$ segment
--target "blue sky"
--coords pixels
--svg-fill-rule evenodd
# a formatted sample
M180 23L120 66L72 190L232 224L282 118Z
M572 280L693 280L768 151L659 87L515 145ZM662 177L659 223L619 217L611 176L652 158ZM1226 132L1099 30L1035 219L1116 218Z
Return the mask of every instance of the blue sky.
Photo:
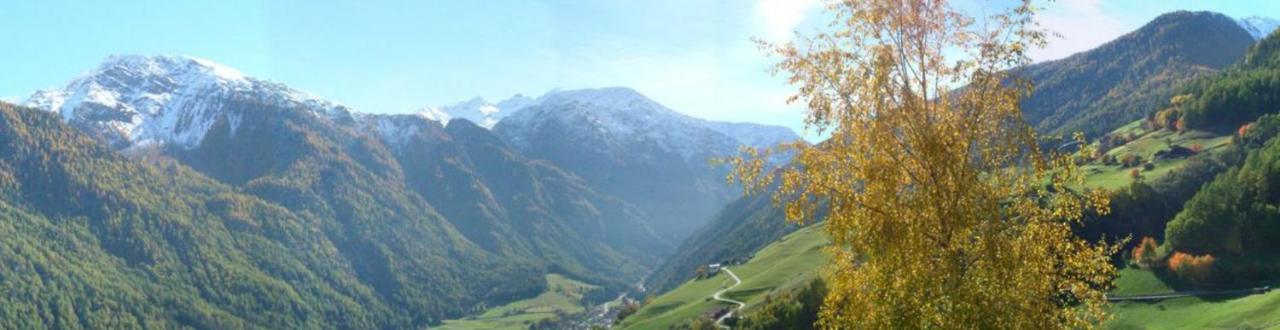
M755 48L751 36L783 42L793 29L810 30L823 24L818 0L751 0L717 1L679 0L557 1L109 1L11 0L0 3L0 97L21 98L38 89L59 86L88 71L110 54L163 54L196 56L225 64L250 75L281 82L367 112L411 112L423 106L453 103L480 95L495 102L517 93L535 96L555 88L567 89L612 86L630 86L678 111L703 118L781 124L800 130L803 113L798 106L784 104L793 89L765 71L772 61ZM1064 36L1034 55L1041 60L1058 58L1093 47L1138 27L1163 12L1181 9L1219 11L1234 17L1256 15L1280 17L1280 1L1214 1L1062 0L1047 4L1041 21ZM1007 1L961 1L962 7L980 11L1003 6Z

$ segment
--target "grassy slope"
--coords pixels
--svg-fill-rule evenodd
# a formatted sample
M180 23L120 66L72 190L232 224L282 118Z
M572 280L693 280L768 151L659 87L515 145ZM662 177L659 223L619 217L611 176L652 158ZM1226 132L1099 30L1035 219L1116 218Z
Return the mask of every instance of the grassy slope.
M1172 299L1155 302L1117 302L1112 307L1113 319L1106 324L1108 328L1126 329L1215 328L1256 328L1280 326L1280 291L1273 291L1267 294L1235 297L1204 299L1192 297ZM1117 129L1113 133L1134 134L1140 137L1122 146L1112 149L1107 153L1120 157L1126 154L1135 154L1150 160L1155 152L1166 149L1171 145L1187 147L1198 144L1208 151L1217 150L1231 141L1231 135L1217 136L1207 132L1191 131L1181 134L1167 130L1155 131L1143 131L1138 121ZM1171 288L1149 271L1128 268L1120 271L1120 277L1116 280L1114 294L1125 295L1174 292ZM1122 169L1117 166L1086 165L1086 170L1091 171L1085 186L1113 189L1129 184L1132 180L1129 175L1130 169ZM1186 159L1158 160L1154 169L1142 173L1147 178L1159 177L1181 166Z
M1127 154L1138 155L1147 160L1151 160L1154 153L1160 150L1166 149L1171 145L1189 147L1199 144L1205 151L1215 151L1231 141L1231 135L1215 135L1209 132L1197 131L1190 131L1180 134L1169 130L1146 131L1141 128L1139 120L1114 130L1112 134L1136 134L1138 138L1124 145L1113 149L1107 152L1119 158ZM1123 187L1131 182L1130 172L1133 168L1122 168L1118 166L1109 166L1098 164L1091 164L1083 167L1088 173L1085 184L1087 187L1113 189ZM1143 171L1142 174L1149 179L1162 176L1179 167L1184 163L1186 159L1155 160L1155 168L1150 171Z
M662 295L655 298L634 315L625 319L621 325L622 329L665 329L672 325L684 323L697 317L704 312L721 304L717 301L709 300L710 296L722 288L732 284L732 279L722 273L714 277L706 279L688 282Z
M723 295L728 298L745 302L747 311L760 303L768 293L784 290L807 283L826 260L826 255L821 249L829 243L819 224L799 230L764 248L745 264L728 267L742 280L741 284ZM722 272L716 276L708 279L691 281L656 298L634 315L626 319L622 325L623 329L665 329L673 325L683 324L709 310L724 304L708 299L712 294L733 282Z
M1270 325L1280 321L1280 290L1267 294L1215 301L1192 298L1172 299L1157 303L1118 303L1114 305L1115 318L1107 326L1114 328L1134 328L1137 324L1154 328L1167 328ZM763 249L746 264L730 267L744 282L724 296L746 302L748 312L772 292L779 292L807 282L826 259L820 248L829 242L817 225L793 233ZM708 298L716 291L732 283L727 276L721 274L709 279L689 282L658 297L622 324L624 329L665 329L673 325L682 324L721 304ZM1180 134L1169 131L1143 131L1137 121L1114 131L1138 134L1139 138L1123 146L1112 149L1109 153L1120 156L1131 152L1149 160L1156 151L1166 149L1170 144L1187 147L1198 143L1206 150L1216 150L1230 141L1230 136L1217 136L1204 132L1193 131ZM1122 269L1116 283L1116 294L1164 293L1174 291L1149 272L1136 269ZM1130 184L1129 169L1122 169L1117 166L1086 165L1086 170L1093 169L1085 184L1092 187L1115 188ZM1181 166L1185 159L1157 161L1155 170L1142 172L1146 178L1158 177Z
M1132 268L1124 268L1119 271L1119 276L1114 283L1117 287L1110 293L1118 295L1129 295L1150 294L1169 293L1175 291L1150 271Z
M1193 297L1172 299L1154 302L1117 302L1112 307L1113 319L1107 323L1107 328L1120 329L1228 328L1259 328L1280 327L1280 290L1274 290L1269 293L1236 297L1218 298L1199 298ZM1113 293L1122 294L1163 293L1173 291L1149 271L1133 269L1124 269L1116 282L1118 288Z
M578 303L582 297L582 293L596 287L592 285L566 278L557 274L550 274L546 276L548 291L533 298L517 301L501 306L489 309L482 315L455 320L446 321L440 329L526 329L530 324L556 316L557 311L567 314L579 313L585 309Z

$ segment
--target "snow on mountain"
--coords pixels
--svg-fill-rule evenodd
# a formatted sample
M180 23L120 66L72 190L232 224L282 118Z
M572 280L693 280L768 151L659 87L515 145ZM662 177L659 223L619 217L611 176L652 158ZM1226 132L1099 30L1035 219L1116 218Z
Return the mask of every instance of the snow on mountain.
M203 59L181 56L130 56L111 56L95 70L72 81L65 87L38 91L24 101L24 105L59 113L67 122L95 132L113 146L123 148L144 143L165 143L190 148L197 146L214 123L223 115L229 121L233 132L239 123L239 114L223 110L223 103L233 98L249 98L275 105L303 107L330 118L351 114L347 108L276 83L249 77L234 69Z
M737 140L744 145L758 148L775 146L779 144L799 140L800 138L796 133L787 127L749 123L706 121L707 127Z
M444 124L453 119L463 118L490 129L505 119L520 114L522 109L539 108L550 109L577 108L603 131L633 138L640 136L672 146L691 143L690 135L711 132L732 138L734 150L738 145L767 146L799 139L794 133L784 127L707 121L677 113L629 88L608 88L550 92L536 99L518 94L495 104L479 97L453 105L424 108L414 116L397 116L354 113L348 108L277 83L247 76L232 68L203 59L181 56L111 56L94 70L73 80L64 87L38 91L23 101L24 105L59 113L64 120L118 148L154 143L172 145L190 149L199 145L205 135L218 120L227 120L234 135L244 109L232 109L226 106L228 101L249 99L269 105L307 109L319 116L332 119L351 118L370 126L385 141L395 146L409 138L424 125L420 119L425 118ZM683 146L675 149L693 150L700 146ZM556 110L552 115L567 115ZM577 105L564 108L568 102Z
M452 105L435 107L430 105L419 111L425 117L446 124L451 120L460 118L468 120L487 129L491 129L501 120L512 113L527 106L535 104L535 100L518 94L508 99L495 104L479 97Z
M765 147L798 140L799 136L786 127L743 123L729 123L704 120L679 113L666 107L630 88L611 87L607 88L560 91L553 91L537 99L530 105L508 116L500 124L507 130L504 134L516 148L527 147L525 138L544 122L553 119L562 123L587 125L598 134L625 141L649 141L678 152L688 160L698 155L716 157L736 152L738 146Z
M392 148L398 150L403 148L415 139L421 139L427 141L437 141L443 139L442 134L444 128L440 121L430 117L426 113L410 114L368 114L358 113L354 115L359 122L368 127L377 133L376 137Z
M1268 17L1253 16L1242 18L1237 20L1237 22L1240 26L1251 34L1255 40L1260 40L1269 35L1280 26L1280 20Z
M479 97L449 106L424 108L420 113L424 117L444 123L456 118L464 118L490 130L499 122L515 116L508 129L526 125L530 121L546 115L542 111L526 114L520 114L525 108L547 108L589 110L590 114L572 110L554 111L548 115L557 116L574 115L589 116L588 121L598 125L604 131L626 136L642 131L651 138L657 138L664 134L684 134L689 132L663 132L668 126L711 130L732 138L740 144L755 147L765 147L798 140L799 136L786 127L745 123L734 123L703 120L678 113L646 97L633 89L621 87L561 91L555 90L535 99L518 94L499 103L491 103Z

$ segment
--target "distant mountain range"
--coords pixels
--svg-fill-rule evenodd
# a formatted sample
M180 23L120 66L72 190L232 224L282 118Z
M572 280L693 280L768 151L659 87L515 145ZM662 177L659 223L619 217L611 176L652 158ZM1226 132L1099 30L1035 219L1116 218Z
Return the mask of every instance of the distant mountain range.
M49 136L88 136L65 142L94 153L50 159L52 166L125 166L109 178L151 186L150 168L169 168L186 174L173 190L202 189L185 182L203 182L233 193L232 200L250 200L258 204L227 204L209 212L192 205L192 213L152 212L158 227L174 222L201 223L201 214L229 210L225 226L250 229L277 243L258 247L263 255L288 254L298 243L268 235L284 235L332 248L328 264L280 259L275 265L245 261L240 267L261 273L289 290L330 290L347 300L362 301L335 315L287 314L290 303L317 309L323 297L276 297L256 315L286 314L281 320L367 327L405 327L424 325L544 291L543 274L557 273L603 286L614 293L635 282L678 244L684 230L701 226L713 212L733 197L720 169L713 169L706 161L735 153L740 145L763 146L799 138L785 128L711 122L680 115L627 88L552 92L537 99L517 98L491 105L481 99L417 114L390 115L366 113L202 59L170 56L116 56L64 87L34 93L23 104L55 114L50 116L17 107L5 113L26 119L10 122L7 127L22 127L6 141L24 146L63 142L42 140ZM89 188L103 190L116 203L157 204L118 185L61 187L45 183L75 180L83 174L32 170L29 163L9 164L9 173L21 173L19 194L7 201L44 222L63 216L54 209L30 208L21 205L59 205L74 197L41 194L39 188L80 195ZM194 248L207 241L173 240L160 231L94 231L87 240L121 243L100 248L127 261L102 267L128 274L154 259L151 253ZM244 314L242 302L192 296L187 304L214 306L224 318L184 320L162 305L138 304L141 315L199 327L233 327L266 322ZM566 146L588 155L611 155L610 163L598 163L621 175L632 170L636 179L620 180L599 176L601 169L552 151ZM318 289L300 286L281 274L305 271L332 275ZM193 275L202 262L178 257L167 274L181 278ZM213 231L200 240L233 244L262 238ZM29 155L56 154L54 150L15 146ZM277 226L301 226L305 233L278 232ZM161 279L156 285L175 286L200 285ZM669 215L693 209L706 213L674 218ZM164 242L145 253L128 241L150 246ZM713 192L708 199L692 194L690 190ZM364 315L357 320L332 319L341 315ZM27 137L28 131L55 132ZM46 117L63 122L51 125Z
M673 245L710 218L714 211L732 199L736 191L723 182L723 170L712 169L709 160L735 154L739 146L764 147L800 139L795 133L784 127L741 123L712 122L677 113L625 87L592 90L553 91L535 99L519 95L495 104L478 98L450 106L428 107L418 113L420 117L444 124L463 118L485 128L503 127L495 131L506 143L530 158L547 160L571 174L586 179L586 185L637 205L660 223L653 223L668 245ZM395 126L382 115L358 113L345 106L276 83L247 76L234 69L199 58L164 56L113 56L93 72L70 82L66 87L37 92L23 103L29 106L57 112L69 123L121 150L156 144L190 150L199 146L215 123L224 116L232 137L241 128L245 111L227 111L227 104L234 100L250 101L283 108L300 108L332 122L366 122L396 151L407 134L421 134L419 126ZM596 163L576 157L591 155L603 156L608 161ZM567 125L559 128L541 125L549 120ZM549 148L566 148L571 154L558 154ZM548 142L554 135L568 139L561 142ZM630 182L617 181L625 176Z
M508 115L526 107L536 104L537 100L519 94L497 103L492 103L480 97L451 105L443 106L431 106L425 107L419 111L426 118L448 124L452 119L465 119L487 129L491 128Z
M678 113L642 95L633 89L622 87L611 87L596 89L574 90L554 90L536 98L532 98L518 94L494 104L480 97L446 106L428 106L418 111L422 116L446 124L453 119L465 119L485 128L492 129L498 122L524 109L538 106L550 102L560 102L566 99L591 104L602 104L603 108L614 110L607 114L596 114L601 118L609 119L627 114L615 113L620 109L633 106L625 103L634 98L644 98L636 102L652 103L647 106L658 111L654 123L620 123L615 128L622 130L629 130L628 125L663 125L680 123L713 130L736 140L740 144L755 147L771 146L786 142L794 141L799 138L796 133L783 126L702 120Z
M652 214L654 228L666 239L678 243L709 220L720 208L740 194L740 189L729 186L724 179L728 168L710 166L713 159L736 154L742 145L762 146L798 140L798 136L784 128L745 124L716 123L679 114L628 88L606 88L602 89L557 92L541 97L537 106L526 108L499 122L493 131L512 146L532 158L548 160L581 177L593 187L631 202Z
M646 283L657 292L683 282L697 265L744 257L798 227L787 224L767 196L740 196L740 188L725 183L726 168L711 166L712 160L736 154L741 147L767 147L800 139L785 127L710 121L681 114L627 87L556 91L532 98L520 95L495 103L479 98L402 115L364 112L203 59L177 56L115 56L63 87L34 93L19 106L0 104L0 219L0 287L14 294L0 296L16 324L76 324L90 328L153 327L419 328L547 291L543 274L555 273L603 287L597 296L611 296L653 272ZM1208 12L1174 12L1093 50L1018 70L1038 87L1024 102L1025 119L1046 134L1082 131L1095 136L1147 115L1191 82L1229 69L1255 41L1276 29L1276 20L1254 17L1238 20Z

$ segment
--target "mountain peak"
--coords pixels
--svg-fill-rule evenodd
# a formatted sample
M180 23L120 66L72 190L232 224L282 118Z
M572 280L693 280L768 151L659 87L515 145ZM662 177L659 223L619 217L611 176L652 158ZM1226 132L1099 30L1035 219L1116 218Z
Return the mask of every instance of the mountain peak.
M427 106L418 111L424 117L447 125L453 119L465 119L486 129L492 129L497 122L517 111L534 104L538 101L520 94L515 95L497 103L493 103L482 97L478 96L466 101L444 106Z
M603 88L570 90L551 92L539 99L544 103L559 101L573 101L590 104L599 107L610 109L631 109L639 105L648 105L654 108L669 111L670 110L631 88L623 87L607 87Z
M280 84L250 77L233 68L203 59L185 56L151 55L115 55L107 58L94 70L73 80L65 86L36 92L23 103L28 106L59 113L65 121L81 127L115 147L122 148L145 142L173 144L186 148L197 146L214 122L221 119L230 121L233 131L238 125L238 115L221 107L226 101L235 98L251 98L270 104L307 109L318 115L333 117L351 114L347 108Z
M1280 20L1268 17L1256 16L1250 16L1236 20L1238 25L1242 28L1249 32L1253 36L1255 40L1260 40L1268 36L1280 26Z
M143 74L162 76L170 76L187 74L204 76L213 79L238 82L247 82L248 77L236 69L205 59L188 56L154 55L111 55L98 67L98 72L106 72L114 70L125 70Z

